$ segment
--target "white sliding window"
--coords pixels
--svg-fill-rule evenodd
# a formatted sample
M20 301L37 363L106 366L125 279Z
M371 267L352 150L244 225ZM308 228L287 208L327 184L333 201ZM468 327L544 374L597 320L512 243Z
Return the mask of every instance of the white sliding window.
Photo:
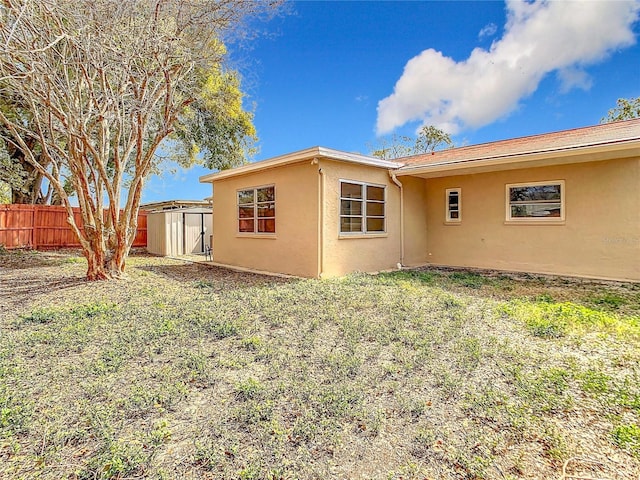
M384 186L348 181L340 181L340 234L358 233L362 234L375 233L385 233L385 217L386 190Z
M506 221L531 221L548 222L561 221L565 219L564 206L564 180L553 181L537 182L517 184L510 184L506 185Z

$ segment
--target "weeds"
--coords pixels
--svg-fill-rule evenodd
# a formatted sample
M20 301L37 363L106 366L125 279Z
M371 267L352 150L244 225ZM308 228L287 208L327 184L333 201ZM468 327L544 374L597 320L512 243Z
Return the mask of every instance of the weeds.
M132 257L127 280L89 285L82 281L58 290L26 296L0 322L0 478L124 478L397 478L557 478L563 461L584 451L600 452L604 459L617 458L628 467L617 477L634 480L640 472L638 442L640 418L638 292L631 287L590 287L531 276L517 281L507 277L458 271L401 271L374 276L358 274L335 280L276 280L150 257ZM82 263L56 258L55 264L29 257L31 262L41 261L44 282L64 268L65 275L84 275Z
M0 383L0 439L6 439L26 432L33 414L31 403L17 392L13 392L6 386Z
M628 302L623 297L617 294L611 293L606 293L602 295L597 297L592 301L597 305L602 305L616 309Z
M612 432L612 436L613 442L621 448L628 450L633 455L640 458L640 426L633 424L629 424L627 425L619 425L614 428Z
M111 316L117 309L116 304L98 302L96 303L84 304L61 308L55 307L48 307L36 308L29 313L18 316L24 323L45 324L56 321L61 321L70 322L103 316Z
M466 272L453 272L449 277L453 282L461 285L467 287L476 289L480 287L485 284L485 278L478 273Z
M237 383L235 387L235 390L238 397L244 400L248 400L253 399L258 397L262 394L264 390L264 386L260 382L254 378L249 378L245 380Z
M44 324L49 323L55 320L59 315L59 311L55 309L45 307L36 309L29 313L21 315L20 318L24 323Z
M137 439L124 439L120 440L111 440L104 444L100 450L95 454L89 463L86 468L77 473L78 479L93 479L98 478L102 479L123 478L134 476L140 476L148 459L148 454L145 454L143 446Z
M597 310L570 302L554 303L546 301L540 302L531 302L519 300L515 300L503 306L503 311L509 315L524 322L534 336L546 338L558 338L570 334L583 334L591 332L601 332L623 338L629 338L640 339L640 316L631 316L621 317L613 313Z

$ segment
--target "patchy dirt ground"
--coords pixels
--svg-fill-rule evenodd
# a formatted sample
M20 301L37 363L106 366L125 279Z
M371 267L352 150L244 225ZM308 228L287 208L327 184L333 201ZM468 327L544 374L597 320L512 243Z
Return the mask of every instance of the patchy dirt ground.
M0 478L88 478L395 479L640 478L640 285L589 282L536 276L509 277L499 273L425 269L320 281L273 278L145 255L130 258L127 277L117 282L84 282L85 261L73 252L0 252Z

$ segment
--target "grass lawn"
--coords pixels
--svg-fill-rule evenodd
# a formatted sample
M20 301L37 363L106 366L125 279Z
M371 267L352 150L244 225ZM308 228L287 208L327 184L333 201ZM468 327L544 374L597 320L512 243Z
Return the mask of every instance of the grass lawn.
M258 479L567 479L571 478L640 479L640 285L595 283L529 276L512 277L443 270L408 271L319 281L271 278L148 256L131 257L124 281L85 283L85 260L70 253L0 252L0 478L87 479L129 478Z

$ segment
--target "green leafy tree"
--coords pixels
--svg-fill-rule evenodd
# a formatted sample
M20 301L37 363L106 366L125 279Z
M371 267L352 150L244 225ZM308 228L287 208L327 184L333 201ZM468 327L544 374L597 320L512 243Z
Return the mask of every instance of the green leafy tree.
M13 160L7 151L5 143L0 139L0 184L2 187L2 200L0 203L12 203L12 191L22 191L22 186L25 182L25 178L26 174L19 164Z
M409 156L433 152L439 147L444 145L450 148L454 146L449 134L438 128L433 126L425 126L420 129L416 138L405 136L394 135L389 138L384 138L380 140L378 145L371 149L371 155L388 160Z
M16 172L9 156L3 143L0 141L0 204L7 204L12 203L11 199L12 189L12 184L18 184L22 182L22 176L20 171Z
M243 94L240 87L240 78L236 71L216 67L213 71L201 72L199 92L192 103L188 106L180 117L172 137L176 142L170 157L183 165L187 166L197 162L202 163L209 168L226 169L239 165L255 154L256 131L253 122L253 114L243 109Z
M124 272L126 258L136 235L138 213L143 186L149 175L162 167L163 156L157 153L171 151L184 164L200 160L211 167L224 167L241 162L255 135L249 114L241 111L241 96L236 73L224 69L225 51L222 39L244 25L246 17L273 11L278 2L259 2L247 0L4 0L0 4L0 98L15 98L31 115L31 122L21 122L18 117L0 109L0 122L6 130L7 149L17 148L26 156L26 161L48 181L68 213L67 221L77 236L88 263L87 278L91 280L117 278ZM83 225L75 222L66 177L77 197Z
M46 181L44 175L33 165L28 161L28 157L19 145L12 141L10 133L4 125L0 124L0 150L4 153L0 159L0 180L9 188L10 194L9 203L20 204L60 204L60 197L56 195L50 183ZM0 101L0 110L14 122L24 125L28 125L32 128L33 115L15 98L3 97ZM24 140L32 155L38 158L39 163L53 175L51 162L41 157L42 150L36 138L26 136Z
M0 181L0 204L7 204L11 203L11 189L9 185L7 183Z
M640 118L640 97L626 99L622 98L618 99L614 108L609 110L606 117L602 118L601 123L607 123L638 118Z

